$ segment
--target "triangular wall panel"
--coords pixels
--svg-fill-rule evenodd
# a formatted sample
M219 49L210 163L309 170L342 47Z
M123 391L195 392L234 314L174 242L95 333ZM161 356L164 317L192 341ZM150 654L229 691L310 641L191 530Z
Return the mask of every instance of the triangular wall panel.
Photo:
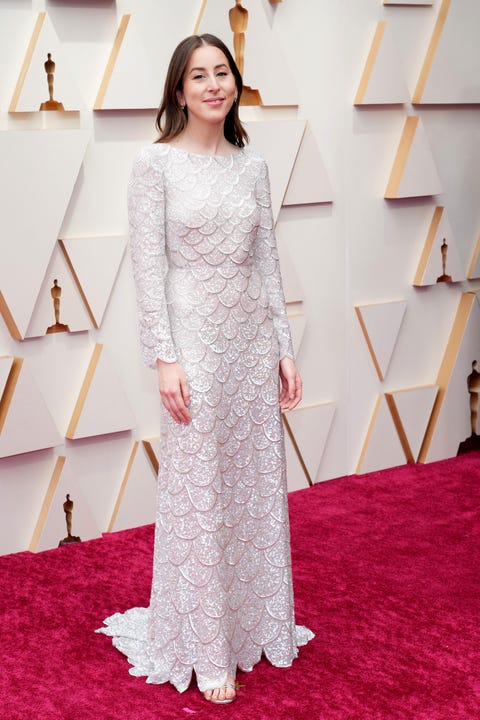
M416 462L418 457L438 390L437 386L432 385L421 387L410 388L384 393L408 462Z
M53 75L53 99L62 105L62 109L66 111L76 111L84 108L84 102L77 87L75 78L69 66L68 58L49 18L45 12L41 12L37 16L33 27L30 41L11 101L9 112L32 112L40 110L43 103L49 101L49 89L45 64L49 52L55 64Z
M287 313L292 339L293 349L296 356L300 349L306 326L306 318L304 314L300 313L296 309L291 311L287 304Z
M122 482L119 494L108 529L109 532L141 526L155 522L156 496L156 475L143 445L136 441L133 447Z
M58 130L18 132L5 131L0 133L0 195L2 199L2 224L10 229L8 241L3 243L0 267L0 286L4 302L0 306L5 321L13 337L20 339L24 338L44 278L86 149L90 135L87 130ZM25 208L25 198L28 198L28 212Z
M439 7L437 18L428 47L413 98L413 103L444 104L480 103L480 54L478 50L478 33L480 25L480 5L477 0L462 0L454 2L450 0L442 0Z
M268 166L271 188L273 220L276 222L286 192L305 127L305 120L278 120L276 121L262 121L245 123L250 139L250 146L264 158ZM278 152L280 146L282 151Z
M473 370L473 363L480 363L480 307L478 295L469 292L462 294L442 360L436 381L439 389L419 456L419 462L430 462L454 456L473 441L474 449L478 440L472 435L471 402L469 380ZM480 435L480 422L477 422L473 435ZM480 385L478 369L476 385Z
M435 209L420 260L414 279L414 286L421 286L432 285L440 282L457 282L465 279L465 273L457 247L456 241L444 206L437 206Z
M468 279L475 279L480 278L480 234L477 239L470 263L467 274Z
M64 456L57 457L57 459L32 538L29 551L36 552L58 547L60 541L67 539L67 514L63 508L69 494L69 502L73 502L73 508L71 512L71 537L78 537L83 541L102 536L96 523L88 503L82 493L79 481L74 477L69 464Z
M378 22L354 102L355 105L400 104L409 102L410 98L406 84L400 54L390 25L385 21Z
M371 472L385 468L405 464L406 458L396 428L384 396L380 393L376 400L362 447L356 469L357 474Z
M119 27L94 105L94 110L135 109L148 109L157 108L160 103L160 86L149 61L141 38L137 28L134 16L125 13L121 18ZM132 76L136 77L134 82L126 82Z
M90 330L93 326L64 256L57 243L54 249L25 336L26 338L43 336L48 332L73 332ZM57 301L60 305L56 315L52 292L57 294L60 289L61 294ZM56 317L59 313L59 321L57 324Z
M309 124L307 123L290 178L283 202L283 206L333 202L333 194L330 182L316 140Z
M135 426L135 421L119 379L102 345L97 343L94 348L86 371L84 380L77 399L66 434L67 439L75 439L129 430Z
M25 362L22 358L0 357L0 377L7 378L4 385L0 387L0 458L57 446L61 444L63 440L53 420L37 385Z
M399 143L384 197L388 199L434 195L442 192L442 186L423 124L418 116L410 116L406 118L401 138Z
M299 407L283 415L290 433L292 441L304 467L310 484L314 483L318 472L331 427L336 407L335 402Z
M374 365L380 381L386 377L387 371L400 330L406 308L406 301L395 301L368 305L356 306L355 310Z
M125 250L126 236L108 236L106 237L66 238L60 240L60 244L88 313L93 327L100 328Z

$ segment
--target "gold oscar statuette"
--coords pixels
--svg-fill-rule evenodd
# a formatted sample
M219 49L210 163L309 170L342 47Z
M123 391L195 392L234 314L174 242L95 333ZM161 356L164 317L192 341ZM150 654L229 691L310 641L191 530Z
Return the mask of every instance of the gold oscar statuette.
M248 23L248 12L242 5L240 0L235 0L235 6L229 10L229 19L230 25L233 35L235 62L243 78L245 49L245 35ZM240 105L262 105L262 100L259 91L243 84L243 89L240 101Z
M477 425L480 389L480 373L478 369L478 364L475 359L472 363L472 369L467 378L467 388L469 396L470 421L471 435L459 444L457 455L480 449L480 437L477 433Z
M442 275L438 277L436 281L437 283L444 282L452 282L452 277L446 273L446 269L448 249L448 245L444 237L441 247L442 265Z
M69 495L67 493L65 502L63 504L63 510L65 514L65 517L67 529L67 536L59 541L58 547L77 542L81 542L81 537L72 535L72 524L73 508L74 504Z
M60 302L62 290L58 284L58 280L54 279L53 283L54 283L50 291L53 302L54 308L55 324L48 327L45 334L49 334L61 332L69 332L69 326L60 322Z
M47 75L47 79L49 96L49 100L44 102L40 106L40 110L49 111L64 111L64 107L62 103L54 100L54 74L56 65L52 58L51 53L47 53L47 59L44 64L45 71Z

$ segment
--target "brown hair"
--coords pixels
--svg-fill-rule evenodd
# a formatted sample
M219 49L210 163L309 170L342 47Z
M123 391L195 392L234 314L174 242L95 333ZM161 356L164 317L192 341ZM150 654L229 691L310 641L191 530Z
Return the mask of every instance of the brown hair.
M240 98L243 87L242 77L228 48L218 37L210 34L189 36L179 43L173 53L167 72L162 100L159 109L156 120L156 126L160 134L158 142L163 143L168 142L179 135L186 127L188 120L188 108L182 108L177 97L178 91L183 91L183 78L188 62L193 51L202 46L214 46L221 50L226 57L230 68L235 78L238 98ZM237 99L233 104L225 119L224 126L224 136L230 143L242 148L248 140L248 135L239 118L239 103Z

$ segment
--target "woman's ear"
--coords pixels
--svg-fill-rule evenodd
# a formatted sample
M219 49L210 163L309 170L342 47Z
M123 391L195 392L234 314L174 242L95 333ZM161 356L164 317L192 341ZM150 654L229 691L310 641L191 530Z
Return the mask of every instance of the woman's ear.
M182 92L181 91L177 91L176 94L177 100L181 108L183 109L185 106L184 96Z

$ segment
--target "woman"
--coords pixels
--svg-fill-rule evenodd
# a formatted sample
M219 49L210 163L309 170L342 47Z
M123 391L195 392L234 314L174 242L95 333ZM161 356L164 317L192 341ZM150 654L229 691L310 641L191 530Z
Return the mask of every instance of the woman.
M146 364L157 368L162 407L162 446L160 461L153 583L149 608L135 608L107 619L102 632L114 636L116 647L128 656L134 675L146 675L150 683L172 682L180 692L188 687L194 669L198 686L208 701L223 704L235 700L235 669L251 670L263 653L275 666L288 667L297 654L297 646L306 643L312 634L294 623L281 411L294 408L301 398L301 380L295 365L278 264L265 161L244 147L247 135L237 115L243 80L228 49L218 38L207 34L188 37L178 45L171 59L157 121L161 139L141 151L135 163L129 187L131 249L138 301L142 350Z

